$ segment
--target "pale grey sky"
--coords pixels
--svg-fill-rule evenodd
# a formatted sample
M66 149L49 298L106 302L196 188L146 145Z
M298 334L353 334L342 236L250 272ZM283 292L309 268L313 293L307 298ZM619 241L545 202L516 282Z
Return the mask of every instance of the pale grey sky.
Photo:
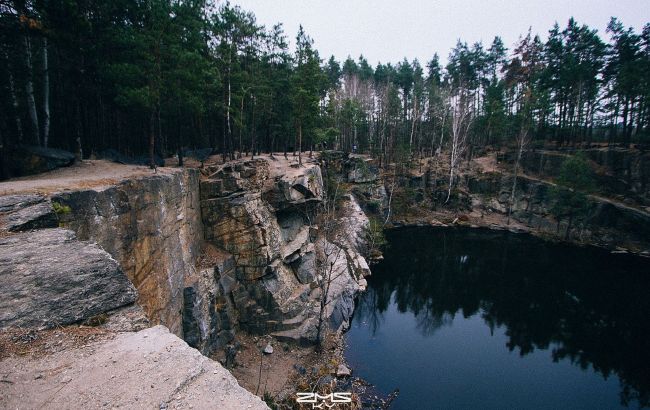
M599 31L601 38L606 39L605 28L611 16L616 16L627 26L633 26L639 33L644 24L650 21L650 0L467 0L298 0L231 0L246 10L254 12L259 23L269 26L277 22L283 22L288 39L293 43L300 23L313 39L323 59L327 59L332 54L339 60L344 60L349 54L356 59L362 52L373 66L378 62L399 62L405 56L410 60L417 57L423 65L437 51L443 62L459 37L470 44L482 40L488 47L495 35L500 35L510 50L521 34L525 34L529 27L544 38L556 20L563 27L571 16Z

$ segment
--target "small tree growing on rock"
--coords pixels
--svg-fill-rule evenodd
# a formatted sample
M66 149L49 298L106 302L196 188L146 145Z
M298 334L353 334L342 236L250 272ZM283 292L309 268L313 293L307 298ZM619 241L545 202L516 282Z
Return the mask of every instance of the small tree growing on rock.
M528 129L523 125L517 137L517 155L515 161L513 173L513 183L511 191L511 196L509 201L507 219L507 223L509 226L513 206L515 205L517 181L520 163L523 155L527 149L530 142L530 139Z
M323 260L317 268L318 270L317 282L320 290L320 307L317 326L317 346L321 347L323 343L327 328L327 313L328 307L332 301L330 297L330 291L333 283L341 276L346 273L346 269L337 269L339 258L346 258L342 247L324 238L322 244Z
M377 257L381 255L381 247L386 245L387 241L384 235L383 229L383 225L380 221L373 217L371 217L368 224L364 230L365 238L368 245L368 253L371 258Z
M581 217L588 211L587 196L586 194L594 189L594 181L591 169L588 162L582 154L577 154L564 161L560 170L559 176L556 181L558 185L554 186L551 190L551 196L554 200L554 204L550 211L556 217L558 224L558 233L560 223L563 218L568 218L568 224L565 233L565 239L568 240L576 217Z
M317 326L317 347L322 347L327 329L327 316L328 306L332 303L331 294L332 284L340 277L347 273L347 265L343 268L338 261L346 259L345 249L345 232L337 217L337 203L339 199L341 190L340 181L336 178L329 177L327 187L328 191L325 196L322 208L317 217L317 224L320 228L316 244L318 254L317 265L317 285L320 290L319 305L319 312Z

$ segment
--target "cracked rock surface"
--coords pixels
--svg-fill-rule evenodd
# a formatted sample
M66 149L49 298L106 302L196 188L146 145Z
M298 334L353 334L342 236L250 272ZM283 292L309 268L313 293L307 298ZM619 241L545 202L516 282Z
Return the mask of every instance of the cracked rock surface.
M0 329L12 326L44 328L74 323L91 317L132 303L136 300L137 292L114 259L97 245L89 242L77 241L74 232L65 229L55 228L22 233L0 238Z

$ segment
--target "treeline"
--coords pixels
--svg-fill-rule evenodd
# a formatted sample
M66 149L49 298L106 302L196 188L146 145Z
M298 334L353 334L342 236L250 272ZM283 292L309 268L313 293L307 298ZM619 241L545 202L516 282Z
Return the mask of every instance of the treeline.
M447 65L442 67L437 54L423 67L417 59L411 62L405 59L397 64L379 64L373 69L362 56L356 61L349 58L340 66L333 58L327 62L325 69L331 79L342 79L332 87L325 102L325 121L342 146L348 149L358 145L359 149L382 154L389 158L400 152L431 154L450 145L454 148L454 137L465 132L470 155L472 147L515 143L522 134L534 139L570 145L600 141L628 144L633 141L648 141L650 108L650 24L646 24L640 35L613 18L608 25L609 43L605 43L594 30L571 19L563 30L557 23L550 31L546 43L530 32L520 38L511 51L507 49L499 36L486 48L481 42L470 45L460 41L450 52Z
M231 156L236 152L252 150L283 150L294 146L294 138L303 130L310 132L314 118L318 117L318 101L325 93L326 84L320 76L319 58L308 36L301 30L297 37L297 49L291 54L280 24L268 29L256 23L255 16L227 3L218 8L203 0L119 0L107 2L91 2L79 0L25 1L0 1L2 63L0 70L0 129L3 147L25 144L61 147L86 157L110 148L132 155L154 152L166 156L182 147L213 147Z
M529 32L509 51L498 36L489 46L459 42L449 55L449 63L443 68L436 54L424 67L416 60L370 66L365 58L323 61L302 27L291 51L281 25L265 27L257 23L254 15L228 3L218 6L206 0L117 0L109 2L74 0L0 0L0 141L4 152L22 144L64 148L86 158L110 148L128 155L168 156L185 148L211 148L229 158L248 153L276 151L304 151L319 147L370 152L389 160L399 155L428 154L446 148L453 136L459 103L466 115L468 147L510 143L525 129L535 138L567 145L598 140L626 144L647 138L650 113L650 24L638 34L613 18L608 27L608 42L604 42L595 31L570 19L566 28L552 27L546 42Z

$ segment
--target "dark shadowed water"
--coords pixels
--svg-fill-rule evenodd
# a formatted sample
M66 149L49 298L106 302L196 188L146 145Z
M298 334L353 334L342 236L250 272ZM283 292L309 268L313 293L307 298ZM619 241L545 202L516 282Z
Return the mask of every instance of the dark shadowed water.
M650 395L650 260L626 255L613 255L603 250L550 244L529 236L482 230L443 228L407 228L388 232L389 246L381 263L373 267L368 291L359 297L351 328L347 334L347 359L358 376L373 384L386 395L398 387L400 392L391 409L605 409L649 406Z

